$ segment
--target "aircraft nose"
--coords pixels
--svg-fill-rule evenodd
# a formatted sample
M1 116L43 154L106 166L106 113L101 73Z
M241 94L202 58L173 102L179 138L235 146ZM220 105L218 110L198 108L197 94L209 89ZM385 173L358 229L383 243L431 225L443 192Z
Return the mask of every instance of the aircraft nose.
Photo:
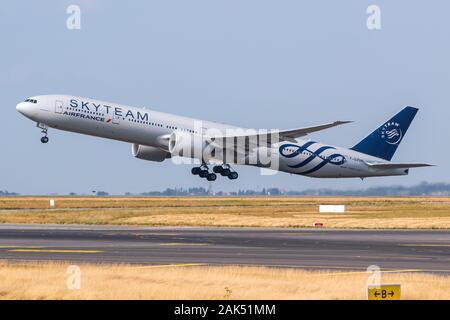
M16 105L16 110L25 116L30 117L34 115L35 113L35 109L33 105L28 102L21 102Z
M25 103L23 102L21 102L16 105L16 110L21 113L24 114L25 112L25 108L26 110Z

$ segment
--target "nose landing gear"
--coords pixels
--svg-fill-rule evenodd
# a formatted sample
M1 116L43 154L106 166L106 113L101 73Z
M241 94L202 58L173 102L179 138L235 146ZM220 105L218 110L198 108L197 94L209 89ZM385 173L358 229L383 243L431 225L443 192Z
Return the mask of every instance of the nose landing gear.
M48 133L48 126L38 122L37 127L43 130L40 131L45 135L40 139L41 141L41 143L45 144L49 142L49 139L47 135Z

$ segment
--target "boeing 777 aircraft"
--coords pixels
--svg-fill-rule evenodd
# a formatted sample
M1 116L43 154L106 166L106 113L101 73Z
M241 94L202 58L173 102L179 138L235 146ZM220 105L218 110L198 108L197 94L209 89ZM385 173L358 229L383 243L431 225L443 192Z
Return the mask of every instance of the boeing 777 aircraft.
M409 168L431 166L423 163L392 163L391 159L419 109L406 107L366 137L351 148L344 148L298 138L308 134L350 122L340 121L309 127L286 130L260 130L246 129L214 122L199 120L142 108L132 107L85 98L65 95L44 95L31 97L15 106L19 112L36 123L43 133L41 143L48 143L48 128L52 128L131 143L133 156L140 159L159 162L175 156L198 160L200 165L192 168L192 173L210 181L217 180L217 173L232 180L239 178L237 173L230 164L242 164L273 169L289 173L321 178L361 178L379 176L408 175Z

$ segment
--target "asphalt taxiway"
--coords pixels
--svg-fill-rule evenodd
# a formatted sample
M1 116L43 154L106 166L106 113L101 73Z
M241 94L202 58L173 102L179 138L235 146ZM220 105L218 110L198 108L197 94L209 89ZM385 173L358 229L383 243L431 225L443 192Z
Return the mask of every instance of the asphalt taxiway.
M0 260L47 260L101 263L123 263L157 265L255 265L289 267L312 269L364 270L370 265L377 265L383 270L422 271L444 273L450 273L450 230L367 230L234 228L136 227L61 225L13 225L5 224L0 226Z

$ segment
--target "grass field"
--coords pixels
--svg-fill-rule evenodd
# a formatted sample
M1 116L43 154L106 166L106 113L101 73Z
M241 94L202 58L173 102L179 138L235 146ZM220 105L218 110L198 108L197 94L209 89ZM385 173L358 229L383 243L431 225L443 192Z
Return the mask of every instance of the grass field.
M95 265L80 265L80 289L73 289L74 282L67 270L69 263L38 263L34 262L20 263L0 262L0 299L365 299L368 276L365 272L311 272L294 269L287 269L260 267L240 267L236 266L224 267L190 266L191 267L163 266ZM383 284L402 284L402 299L450 299L450 276L413 273L384 273L381 278ZM73 285L68 288L68 283Z
M145 197L87 197L83 198L67 197L57 197L55 209L49 207L49 197L2 197L0 201L0 223L106 224L164 226L214 226L253 227L311 227L317 222L323 223L324 227L343 228L450 228L450 197L394 197L388 198L328 197ZM343 214L323 214L318 211L319 204L347 204L347 212Z

